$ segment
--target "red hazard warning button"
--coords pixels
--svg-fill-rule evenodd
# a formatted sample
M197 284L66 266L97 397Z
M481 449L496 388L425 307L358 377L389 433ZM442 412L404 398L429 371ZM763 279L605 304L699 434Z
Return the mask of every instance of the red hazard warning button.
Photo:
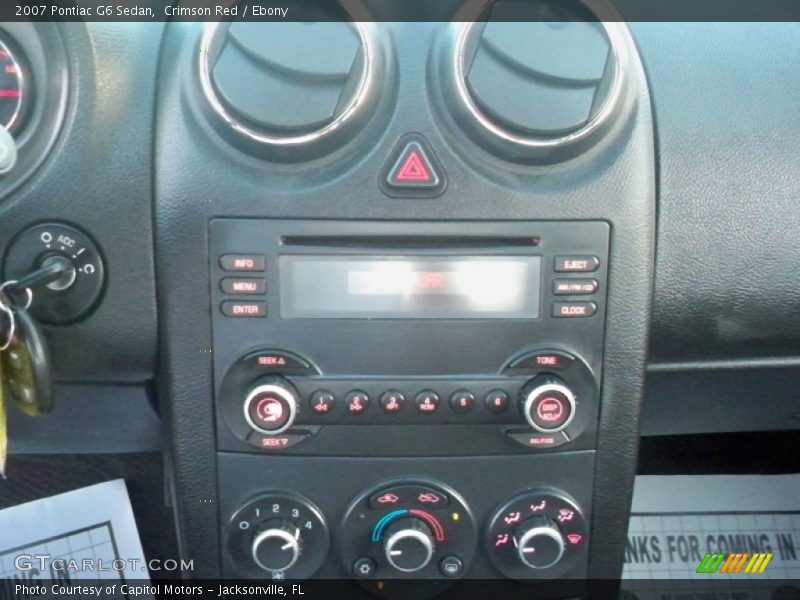
M433 152L422 136L415 134L405 136L399 141L391 155L384 174L384 190L391 195L420 195L427 196L438 195L443 190L445 181L444 173Z

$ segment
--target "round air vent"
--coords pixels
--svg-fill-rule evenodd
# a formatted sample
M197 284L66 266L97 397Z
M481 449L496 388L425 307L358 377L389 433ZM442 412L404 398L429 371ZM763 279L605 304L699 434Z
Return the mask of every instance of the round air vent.
M482 19L456 25L448 71L454 88L451 104L464 118L458 119L477 139L503 151L504 156L515 160L528 161L562 156L558 151L572 147L573 154L579 142L586 142L610 124L620 105L626 78L625 68L631 42L625 26L617 22L603 23L579 1L503 0L483 6Z
M367 120L377 97L378 49L371 23L353 23L340 15L324 14L325 21L238 22L209 24L204 34L199 55L201 85L214 114L224 126L252 149L267 152L270 158L295 160L298 156L311 157L333 150ZM309 17L308 4L303 3L303 17Z

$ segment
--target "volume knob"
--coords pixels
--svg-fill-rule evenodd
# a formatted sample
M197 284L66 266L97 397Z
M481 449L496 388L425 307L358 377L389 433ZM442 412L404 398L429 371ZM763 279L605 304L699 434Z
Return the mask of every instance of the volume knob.
M543 433L552 433L560 431L566 428L574 418L576 405L575 396L568 386L561 380L551 376L539 376L530 381L522 390L521 399L521 408L525 418L532 428Z
M244 402L243 409L245 419L250 427L254 430L267 435L275 435L288 429L294 422L297 414L298 402L298 394L293 385L282 377L275 377L260 382L248 392Z
M252 544L252 556L255 562L260 568L272 573L285 571L293 567L300 557L302 541L300 535L300 529L291 522L284 520L272 520L266 522L259 533L254 536Z

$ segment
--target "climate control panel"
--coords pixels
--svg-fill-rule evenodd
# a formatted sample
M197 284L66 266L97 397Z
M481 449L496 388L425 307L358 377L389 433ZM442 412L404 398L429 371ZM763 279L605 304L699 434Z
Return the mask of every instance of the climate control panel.
M560 490L544 487L525 490L498 502L491 511L476 517L466 498L450 486L430 479L396 479L377 484L359 493L338 515L336 510L326 517L311 500L292 492L270 492L257 495L235 511L226 522L227 551L239 574L251 578L298 579L313 578L324 564L329 569L320 573L325 578L352 578L377 595L386 595L386 581L433 582L432 590L441 591L465 578L485 579L488 573L523 582L571 577L587 559L588 529L585 513L574 499ZM327 520L338 522L330 542ZM338 563L339 567L331 571L331 564Z
M420 579L459 578L472 562L477 542L477 530L470 511L465 502L455 491L433 482L412 480L384 484L363 493L348 508L339 531L338 549L345 568L357 579L405 578Z

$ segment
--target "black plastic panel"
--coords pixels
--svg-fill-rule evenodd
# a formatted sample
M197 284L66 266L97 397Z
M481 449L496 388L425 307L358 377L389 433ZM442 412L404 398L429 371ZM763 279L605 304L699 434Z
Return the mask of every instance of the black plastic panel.
M53 412L33 418L24 414L13 405L8 408L9 453L13 455L24 454L108 454L158 451L164 447L163 427L154 408L152 395L145 386L61 384L55 386Z
M575 452L552 457L487 458L478 461L473 458L433 458L410 460L387 459L276 457L267 458L226 454L219 454L219 507L223 525L230 516L251 497L266 490L274 489L276 480L285 488L304 495L321 509L333 534L332 549L344 541L337 531L351 502L364 492L380 489L387 482L406 477L412 471L415 480L444 482L462 497L470 511L482 540L494 511L504 502L524 491L556 487L575 499L587 520L592 517L592 490L583 483L590 480L593 469L593 452ZM476 556L465 576L469 578L497 578L501 575L492 567L483 544L479 543L475 550ZM347 578L352 576L333 551L315 577L332 579ZM578 560L563 574L563 578L582 578L587 573L585 560ZM242 574L227 557L223 555L223 574L229 576Z
M508 222L511 229L516 221L606 221L611 231L607 296L605 358L595 468L564 484L567 492L584 500L594 485L588 574L612 578L620 572L625 543L617 524L626 518L633 477L651 280L655 214L653 143L647 91L639 69L633 65L627 106L631 108L586 155L552 168L528 167L507 162L476 146L451 117L434 64L447 23L378 24L393 49L387 86L370 122L341 149L310 162L278 163L257 160L234 149L215 129L208 117L193 68L200 27L171 27L165 42L157 121L156 241L162 330L160 394L167 399L181 539L187 555L195 559L195 568L209 576L218 570L221 549L219 519L247 493L279 488L304 493L328 513L335 516L357 490L388 475L415 477L432 476L462 492L490 487L496 478L511 495L527 485L521 481L550 472L547 461L561 472L547 483L557 485L571 473L567 461L584 453L533 454L459 459L316 459L312 457L240 455L217 461L212 377L217 359L228 364L239 355L232 340L258 327L262 344L285 330L276 319L274 329L254 326L250 318L221 345L210 323L217 313L218 283L209 281L209 222L218 218L270 219L405 222L411 230L440 222ZM424 135L448 176L447 190L436 199L400 199L383 194L379 179L397 141L411 131ZM343 344L341 358L322 352L321 366L352 365L356 350ZM361 373L382 370L374 353L361 352ZM309 348L296 348L318 361L313 329L308 327ZM339 474L335 484L313 493L326 472ZM484 515L504 497L474 500ZM369 340L368 324L350 324L350 334ZM542 342L528 335L526 344L515 343L497 356ZM363 475L331 468L351 461ZM468 373L475 359L457 358ZM424 364L408 351L409 367ZM224 493L222 507L206 501ZM430 472L428 462L441 464L442 472ZM410 340L423 328L409 327ZM243 470L227 472L239 460Z
M261 348L282 348L305 357L322 372L322 376L292 379L302 395L297 424L322 425L322 430L301 447L287 451L305 454L370 455L444 455L517 453L525 450L502 432L506 429L533 433L521 417L518 400L521 387L533 374L523 372L498 375L507 362L535 348L559 348L587 362L589 375L560 373L579 397L577 417L566 432L573 441L563 448L592 448L597 410L596 390L601 378L609 234L608 223L496 222L431 222L425 223L284 221L216 220L211 223L210 266L215 375L218 386L221 450L253 450L231 439L229 427L242 436L247 427L240 410L253 380L266 371L253 369L248 380L224 381L226 372L237 359ZM477 311L471 319L366 318L285 318L281 288L288 280L279 257L367 257L388 258L399 256L423 258L538 257L541 262L541 279L528 293L539 302L538 319L484 318ZM221 256L249 254L265 258L266 293L258 297L268 305L266 319L237 318L224 315L218 307L242 297L224 294L216 282L232 273L219 267ZM592 273L603 285L588 299L598 308L595 315L583 318L553 318L553 280L566 274L555 274L560 256L596 258L597 267ZM447 403L451 394L462 388L474 392L478 405L468 414L456 414L446 405L434 415L418 415L412 405L401 414L386 415L379 405L380 391L401 389L412 403L414 394L423 389L435 389ZM317 388L332 389L342 404L349 389L367 390L373 403L361 416L313 417L306 401ZM484 395L493 388L504 388L512 398L506 414L494 416L482 406ZM348 245L325 245L327 240L349 239ZM528 245L503 246L510 240L528 240ZM446 436L434 424L449 424ZM287 244L285 240L305 240L305 244Z
M156 359L156 315L152 239L152 118L159 43L164 24L124 23L66 23L48 24L58 28L67 50L69 81L66 117L53 150L25 186L0 201L0 255L19 232L34 224L46 221L66 221L81 227L96 241L106 261L107 285L95 311L77 324L45 328L58 381L102 382L143 382L153 377Z

